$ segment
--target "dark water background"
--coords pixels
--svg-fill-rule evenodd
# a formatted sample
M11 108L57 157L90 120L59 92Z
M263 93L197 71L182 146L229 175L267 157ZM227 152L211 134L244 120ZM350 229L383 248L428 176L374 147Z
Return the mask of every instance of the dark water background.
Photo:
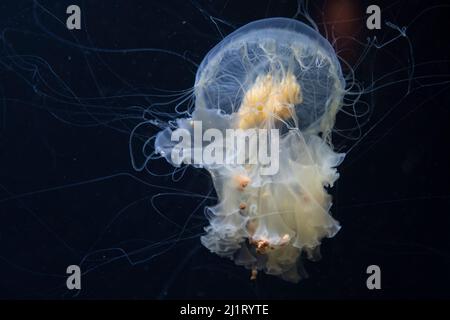
M226 34L250 21L271 16L293 17L298 6L295 1L57 1L4 1L0 3L0 249L0 298L231 298L295 299L300 298L383 298L450 297L450 209L449 104L450 44L448 35L450 7L441 1L387 1L381 4L383 21L390 21L401 27L409 24L406 35L379 49L369 50L357 72L357 78L367 87L380 76L405 68L384 78L385 87L363 96L363 100L371 105L362 134L368 133L360 142L334 135L334 145L344 151L352 149L340 169L341 176L332 192L334 198L333 215L344 226L335 238L325 240L322 246L323 260L304 264L311 278L296 284L287 283L275 277L263 275L254 283L249 281L248 271L210 253L200 245L199 236L206 223L202 208L215 203L186 193L209 194L212 183L205 172L188 168L180 181L135 171L130 163L129 140L131 130L145 119L140 109L169 99L153 96L159 89L182 90L193 86L196 67L188 61L198 62ZM384 44L399 33L385 25L377 32L365 30L364 9L369 3L362 1L340 1L357 7L356 29L349 29L355 39L343 43L342 53L352 64L366 46L366 37L376 37ZM82 290L77 294L65 288L66 267L83 260ZM69 32L65 27L66 9L69 4L78 4L82 11L82 30ZM380 265L382 273L382 290L370 292L366 287L366 267L372 264ZM327 3L319 0L310 10L315 21L321 23L321 13L326 13ZM161 160L149 163L151 172L167 173L174 169ZM355 126L354 118L339 115L337 127ZM140 134L149 137L158 130L148 125ZM157 48L181 54L184 58L147 48ZM185 190L184 195L174 195L167 187ZM417 66L410 82L406 81L413 65Z

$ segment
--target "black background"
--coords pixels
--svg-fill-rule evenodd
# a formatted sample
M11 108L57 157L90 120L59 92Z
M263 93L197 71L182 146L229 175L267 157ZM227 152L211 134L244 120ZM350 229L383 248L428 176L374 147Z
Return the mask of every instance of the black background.
M211 180L204 171L188 168L181 180L135 171L130 163L129 140L131 130L141 122L152 118L141 109L171 99L153 95L189 89L193 84L197 64L212 47L235 28L257 19L274 16L295 16L297 1L115 1L2 1L0 5L0 194L0 298L259 298L263 299L364 298L450 298L450 219L449 94L448 83L450 46L447 33L450 7L441 1L379 1L383 19L406 29L407 38L401 37L390 43L399 33L384 24L379 32L365 29L365 9L369 3L362 1L339 1L343 8L352 7L357 14L347 41L342 41L339 55L355 66L359 55L368 47L366 37L377 37L380 48L372 47L356 70L356 77L365 88L384 86L363 95L362 101L370 104L370 113L362 117L361 140L334 135L333 142L339 150L350 152L339 170L341 176L332 192L334 199L332 214L343 226L335 238L323 241L321 261L304 265L311 277L296 285L264 274L254 283L249 281L248 271L210 253L200 245L199 238L206 223L203 207L215 200L192 196L189 192L204 195L211 191ZM83 262L82 290L77 293L65 289L66 266ZM82 11L82 31L69 31L65 27L66 9L69 4L78 4ZM366 267L373 263L382 269L382 290L371 291L366 288ZM308 10L323 32L326 28L321 22L330 2L318 1ZM358 134L355 118L341 113L337 120L337 128L354 127L350 134ZM174 171L163 160L154 160L147 165L151 172L161 174ZM158 131L155 127L145 125L140 134L147 138ZM173 102L154 110L173 110ZM409 78L412 65L416 72ZM168 187L180 190L176 195Z

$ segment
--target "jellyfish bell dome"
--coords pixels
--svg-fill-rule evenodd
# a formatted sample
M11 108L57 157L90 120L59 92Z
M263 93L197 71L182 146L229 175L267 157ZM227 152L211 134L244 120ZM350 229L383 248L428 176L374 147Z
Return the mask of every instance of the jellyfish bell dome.
M330 133L333 126L336 113L340 108L345 90L345 83L339 62L334 50L328 41L312 28L297 20L286 18L269 18L252 22L238 29L226 37L206 55L199 67L196 76L194 89L196 102L195 108L217 109L223 114L233 114L240 109L247 93L258 81L264 83L292 78L301 93L301 99L288 99L284 102L293 104L295 111L295 126L305 133L315 134L322 132L326 134Z

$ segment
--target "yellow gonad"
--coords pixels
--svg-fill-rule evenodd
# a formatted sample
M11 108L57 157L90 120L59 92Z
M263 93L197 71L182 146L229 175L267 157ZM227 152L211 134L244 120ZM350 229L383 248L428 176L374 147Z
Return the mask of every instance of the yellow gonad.
M267 126L267 121L284 120L291 118L294 112L294 107L302 102L302 95L301 88L295 76L291 73L288 73L280 79L274 78L270 73L262 77L258 77L253 85L245 94L241 105L239 109L239 129L246 129L256 127Z

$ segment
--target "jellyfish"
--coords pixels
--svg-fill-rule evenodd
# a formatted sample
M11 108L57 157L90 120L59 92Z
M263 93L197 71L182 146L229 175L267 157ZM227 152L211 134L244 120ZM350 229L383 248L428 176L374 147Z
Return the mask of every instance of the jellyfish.
M205 169L210 173L217 196L217 204L205 209L209 224L201 238L201 243L213 253L230 259L249 270L251 280L256 278L259 271L274 275L295 283L308 276L302 265L302 259L316 260L320 258L321 239L333 237L340 229L339 223L330 214L332 200L327 191L339 177L336 167L343 161L345 154L334 152L330 138L337 113L342 106L345 93L345 82L336 53L328 41L315 29L297 20L286 18L269 18L252 22L238 29L226 37L209 52L198 67L193 90L195 107L184 117L173 121L158 133L154 141L155 152L177 167L186 164ZM254 130L268 131L266 149L278 162L277 171L267 175L267 164L248 161L258 152L257 148L239 148L223 141L230 130ZM199 149L220 146L214 150L232 159L239 158L245 150L244 162L211 162L197 156ZM205 134L214 129L214 139L209 135L199 143L194 142L197 133ZM201 123L201 127L193 127L194 123ZM246 139L236 134L237 139Z

